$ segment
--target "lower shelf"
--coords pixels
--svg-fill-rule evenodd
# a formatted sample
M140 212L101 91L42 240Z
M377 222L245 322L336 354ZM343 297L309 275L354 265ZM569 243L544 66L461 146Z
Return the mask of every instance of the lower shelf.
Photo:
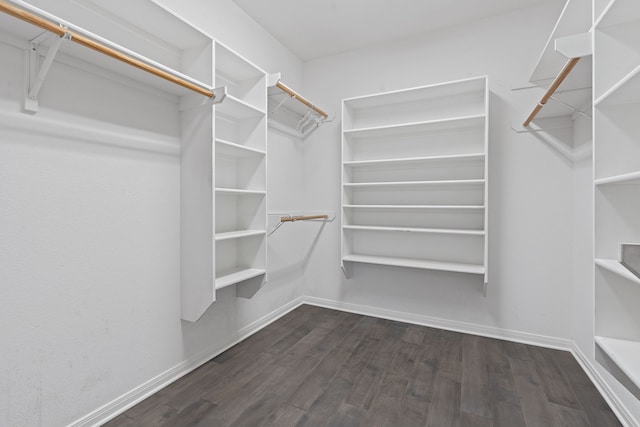
M640 388L640 342L596 336L595 340L597 344L602 350L617 366L629 379L635 386Z
M375 256L351 254L343 257L343 261L394 266L406 267L433 270L457 272L476 274L482 275L486 272L483 265L468 264L451 262L412 259L408 258L400 258Z
M243 281L266 274L266 270L262 269L250 268L244 269L237 269L231 270L224 272L221 276L216 277L215 284L215 288L218 289L224 288Z
M640 278L639 278L631 272L618 261L614 259L595 259L595 263L596 265L620 276L636 284L640 285Z

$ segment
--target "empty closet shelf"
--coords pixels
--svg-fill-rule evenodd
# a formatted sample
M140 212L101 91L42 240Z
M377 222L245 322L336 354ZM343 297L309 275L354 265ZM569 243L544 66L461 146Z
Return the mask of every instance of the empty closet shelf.
M640 64L630 72L597 99L594 101L594 105L598 107L602 107L627 104L640 102Z
M619 276L628 280L636 284L640 285L640 280L637 276L632 273L618 261L614 259L595 259L595 264L600 267Z
M448 262L439 261L423 260L407 258L400 258L352 254L343 257L343 261L383 265L406 267L431 270L458 272L474 274L484 274L485 270L483 265Z
M602 350L635 385L640 388L640 342L599 336L595 336L595 340L597 344Z
M345 166L354 168L361 167L370 167L391 165L389 166L413 165L434 162L447 162L470 161L478 160L483 161L485 157L485 153L474 153L470 154L459 154L424 157L418 157L374 160L352 161L344 161Z
M408 232L417 233L440 234L464 235L475 236L484 236L485 232L482 230L456 229L427 228L409 227L400 227L378 226L347 225L346 225L342 226L345 230L366 231L395 232Z
M406 188L419 187L442 186L479 186L484 185L485 181L484 179L468 179L464 180L448 180L426 181L411 181L389 182L373 182L351 183L344 183L343 186L347 188L369 188L373 189L378 188Z
M266 191L260 190L248 190L240 189L224 188L216 187L216 190L215 188L216 193L232 195L257 195L262 196L266 195Z
M216 106L216 112L238 119L245 119L265 116L265 112L253 106L248 103L233 96L228 93L224 101Z
M235 239L243 238L247 237L264 235L266 234L266 230L241 230L237 231L218 233L215 234L215 240L218 241L228 240Z
M459 130L464 128L484 126L486 117L484 114L474 115L451 117L425 121L387 125L350 129L344 129L345 136L363 137L376 136L393 136L406 134L441 131L448 130Z
M457 212L455 211L466 212L484 212L485 206L481 205L344 205L344 209L359 210L370 210L393 211L391 210L400 211L416 211L421 210L446 211Z
M640 184L640 170L635 172L602 178L594 180L595 185L618 184L636 184L634 185Z
M216 155L221 155L227 157L237 158L254 157L264 157L266 153L262 150L238 144L220 139L216 139Z
M236 268L238 269L229 270L224 272L218 276L215 280L215 288L219 289L230 286L237 283L260 276L266 274L266 270L262 269L252 268Z

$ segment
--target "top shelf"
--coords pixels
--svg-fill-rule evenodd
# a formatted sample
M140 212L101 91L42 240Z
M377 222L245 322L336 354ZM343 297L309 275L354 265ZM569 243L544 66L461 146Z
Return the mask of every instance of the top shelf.
M541 53L529 80L534 84L546 87L558 74L569 59L555 51L555 40L562 37L588 32L592 24L591 11L591 0L567 0L559 17ZM580 61L566 81L562 85L563 89L571 89L591 87L591 72L590 61Z
M203 70L195 75L188 75L188 70L184 67L186 52L197 47L202 51L202 47L212 43L212 39L195 29L167 10L151 2L134 2L127 5L126 16L144 16L145 20L137 20L134 24L125 17L117 2L87 1L80 8L73 0L62 0L53 2L43 0L29 1L29 4L44 8L36 14L50 21L67 26L70 30L89 37L93 40L114 48L118 51L127 52L147 63L155 63L172 74L179 75L203 88L212 88L212 70ZM63 42L60 48L59 56L67 56L79 60L155 89L173 95L183 95L192 93L191 91L115 59L72 42ZM28 42L44 32L40 28L0 12L0 33L24 41L25 49ZM41 52L46 50L57 36L53 35L41 43ZM9 2L20 7L21 1ZM81 27L73 23L82 23Z
M487 92L486 77L482 77L436 85L424 86L343 100L343 132L349 132L359 130L382 128L420 123L454 120L460 118L485 115L487 111Z
M596 28L603 29L640 20L640 3L636 0L612 0L608 5L600 16L595 25Z

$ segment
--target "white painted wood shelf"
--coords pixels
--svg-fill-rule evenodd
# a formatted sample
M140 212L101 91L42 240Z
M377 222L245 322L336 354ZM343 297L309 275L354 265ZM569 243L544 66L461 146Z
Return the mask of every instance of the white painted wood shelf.
M344 205L342 208L354 210L387 210L406 211L423 210L427 211L431 210L438 211L474 211L483 212L486 207L482 205Z
M475 236L484 236L484 230L453 229L433 228L403 227L395 227L373 226L351 225L343 225L343 229L347 230L362 231L400 232L420 233L437 234L451 234Z
M220 139L216 139L216 154L222 156L234 157L238 158L247 157L261 157L266 155L266 151L245 146Z
M478 115L464 116L406 123L350 129L344 131L345 136L357 138L393 136L397 136L405 134L436 132L451 129L458 129L468 127L480 127L484 125L485 114Z
M595 273L594 277L595 295L595 328L596 360L632 394L640 400L640 311L637 306L640 301L640 279L618 261L622 243L640 242L640 145L640 129L637 124L640 113L640 3L636 0L614 0L603 8L600 2L599 9L604 11L593 28L594 55L597 59L594 65L594 177Z
M224 232L220 233L216 233L215 238L216 241L220 241L232 239L236 239L248 237L259 236L267 234L265 230L240 230L238 231Z
M419 269L456 272L482 275L486 272L483 265L435 261L420 259L402 258L352 254L343 257L343 261L359 263L384 265L414 268Z
M348 161L344 162L344 166L353 168L364 167L389 166L418 165L428 164L432 162L456 162L480 160L484 161L485 153L473 153L471 154L463 154L427 157L414 157L395 159L386 159L362 161Z
M219 276L215 279L215 288L220 289L245 281L251 279L267 274L265 269L249 268L238 268L233 270L225 271L221 272Z
M636 387L640 388L640 341L635 341L599 336L595 336L595 342L628 378Z
M418 187L443 186L482 186L486 183L484 179L471 179L467 180L445 180L423 181L412 181L390 182L371 182L349 183L344 183L343 186L347 188L365 188L376 187L395 188Z
M364 96L343 100L342 141L342 268L348 278L352 276L352 263L383 265L478 274L483 276L483 284L487 283L487 218L488 88L486 76L464 80Z
M614 259L595 259L595 264L600 267L621 277L635 284L640 285L640 278L638 277L621 264L620 262Z
M216 290L236 284L243 287L236 290L238 296L251 293L243 291L256 284L255 278L262 276L262 283L266 282L267 251L266 247L267 232L266 198L267 190L267 165L268 157L266 152L267 124L267 74L262 70L223 44L216 42L215 65L215 85L227 87L227 98L214 108L216 135L214 147L215 165L215 282Z
M215 188L215 192L220 194L237 195L262 196L266 195L266 191L262 190L247 190L243 189L225 188Z

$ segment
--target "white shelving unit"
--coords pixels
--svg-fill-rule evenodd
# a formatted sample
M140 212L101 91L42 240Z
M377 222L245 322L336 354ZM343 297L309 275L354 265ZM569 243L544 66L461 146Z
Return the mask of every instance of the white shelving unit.
M267 166L266 145L266 112L267 104L266 73L222 44L215 42L215 86L226 86L228 94L224 102L215 107L215 121L216 137L214 146L215 166L215 237L215 290L251 280L263 283L266 279L266 238L267 234L266 197L266 170Z
M637 308L640 301L640 280L618 262L620 243L640 242L640 132L636 123L640 111L640 3L633 0L617 0L598 6L604 10L594 28L594 186L595 218L595 325L596 359L633 394L640 399L640 312Z
M348 278L352 275L352 263L385 265L475 274L482 276L485 284L487 276L487 203L488 89L486 76L470 79L371 95L343 100L342 143L342 267Z

